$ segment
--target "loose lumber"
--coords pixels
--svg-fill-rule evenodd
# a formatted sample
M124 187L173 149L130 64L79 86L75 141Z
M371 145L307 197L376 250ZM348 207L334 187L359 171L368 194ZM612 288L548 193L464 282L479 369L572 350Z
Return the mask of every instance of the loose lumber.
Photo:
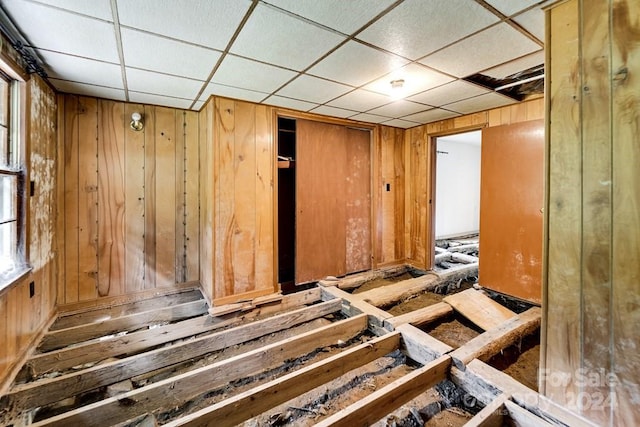
M201 337L175 345L151 351L94 367L74 373L15 386L7 394L8 406L17 410L21 410L41 406L61 400L95 388L119 382L128 378L168 366L240 343L244 342L318 318L340 310L341 306L340 300L336 299L241 326Z
M467 289L467 290L454 294L446 296L443 301L451 305L455 310L485 331L498 326L517 314L491 299L481 292L474 289Z
M158 323L176 321L201 315L207 312L207 305L205 299L186 303L124 316L98 322L81 325L49 332L43 338L38 348L42 352L54 350L78 343L105 336L119 332L143 328Z
M448 251L453 253L455 252L462 253L477 252L479 249L479 244L477 243L471 243L469 244L464 244L456 246L451 246L447 248Z
M504 403L510 399L509 395L504 393L499 395L479 412L470 420L465 425L465 427L502 427L505 423L505 416L507 411Z
M452 351L453 348L431 336L423 331L409 324L405 324L398 327L396 330L402 334L403 349L407 356L415 361L424 365L429 363L438 358Z
M340 340L345 342L367 329L366 315L360 315L324 326L308 332L270 344L234 357L193 370L123 394L118 395L36 423L33 427L46 426L54 426L65 427L71 425L81 425L85 427L94 427L117 424L155 410L163 408L168 409L204 393L224 386L233 381L260 373L281 365L287 360L302 356L316 349L335 344Z
M382 418L387 414L429 389L446 378L451 361L450 357L443 356L431 362L400 378L317 424L317 427L339 426L350 427L357 425L370 425Z
M343 375L349 371L364 365L399 348L400 342L400 333L390 333L321 361L262 385L167 424L166 427L189 426L213 426L217 427L234 426L278 405ZM440 373L439 368L435 375Z
M466 264L477 263L479 262L479 258L474 256L468 255L464 253L462 253L454 252L453 254L452 252L451 260L455 262L462 263Z
M492 328L472 339L451 353L455 365L460 368L474 359L486 361L493 356L516 342L523 337L528 335L539 329L541 321L541 311L539 307L534 307L521 314L515 316L496 327Z
M444 261L449 261L451 260L453 255L451 252L445 251L443 252L437 253L434 258L435 264L438 264Z
M441 302L404 314L396 316L386 320L385 323L389 325L392 330L403 324L408 323L418 327L431 323L443 317L453 313L453 308L448 304L444 302Z
M322 280L318 283L324 286L336 286L341 289L346 290L355 289L370 281L378 279L383 279L400 275L407 271L407 265L395 265L393 266L385 267L378 269L346 276L346 277L335 280Z

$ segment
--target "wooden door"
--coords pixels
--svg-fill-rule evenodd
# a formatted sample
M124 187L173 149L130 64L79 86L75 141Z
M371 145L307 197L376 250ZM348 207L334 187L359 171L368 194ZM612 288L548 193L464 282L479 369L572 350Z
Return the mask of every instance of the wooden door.
M541 302L542 255L543 230L542 213L544 198L544 120L526 122L483 129L482 136L481 167L480 242L479 281L481 285L494 290L534 302Z
M370 133L337 125L298 119L296 130L296 255L295 284L321 279L329 275L341 276L351 272L370 269L371 264L370 175Z

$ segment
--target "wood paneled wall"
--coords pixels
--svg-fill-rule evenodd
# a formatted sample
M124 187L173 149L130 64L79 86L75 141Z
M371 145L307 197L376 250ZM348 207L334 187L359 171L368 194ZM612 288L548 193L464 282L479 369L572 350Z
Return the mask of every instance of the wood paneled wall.
M635 426L640 424L638 405L640 398L640 336L637 331L640 320L640 147L637 140L640 120L640 95L636 78L640 75L640 4L633 0L569 0L547 11L549 96L548 169L547 231L545 260L546 290L542 360L545 373L542 377L544 393L557 402L579 412L599 425Z
M58 183L64 190L59 201L63 218L60 226L64 233L64 239L60 241L60 252L64 254L64 264L59 277L58 303L65 304L163 287L199 278L199 215L198 210L199 188L199 143L198 113L174 109L67 95L59 96L60 141L58 155L61 165ZM145 128L138 133L129 127L132 112L142 113Z
M0 292L0 394L5 390L15 365L20 362L51 318L55 310L56 294L56 276L60 258L56 250L57 233L56 228L56 118L56 98L54 92L38 77L34 75L26 84L26 135L28 179L34 182L34 193L27 199L27 242L28 260L33 269L23 279ZM30 283L33 283L34 295L30 296Z

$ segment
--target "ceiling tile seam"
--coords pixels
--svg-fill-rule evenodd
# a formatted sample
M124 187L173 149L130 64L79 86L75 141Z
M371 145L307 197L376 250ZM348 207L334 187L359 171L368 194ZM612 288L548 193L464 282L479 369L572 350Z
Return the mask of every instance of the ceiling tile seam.
M409 114L399 117L399 119L401 119L411 121L413 120L407 119L406 118L406 117L431 111L436 110L440 110L456 114L462 114L462 113L440 106L441 107L436 107L426 110L414 113ZM459 101L454 101L457 102Z
M155 96L164 98L168 98L187 101L191 101L191 99L189 98L185 98L174 96L162 94L147 92L142 91L130 90L130 93L135 94L139 94Z
M50 80L56 80L58 81L71 83L87 85L88 86L101 88L121 91L125 91L124 90L123 88L110 86L99 84L84 82L83 81L71 80L63 78L50 76L47 78Z
M518 57L512 58L506 61L499 64L493 65L489 67L479 71L475 74L481 74L492 69L504 66L508 64L525 58L531 55L535 54L539 52L544 51L544 47L542 49L527 53L524 54ZM470 84L475 84L475 85L495 92L494 88L488 86L484 86L476 82L469 81L462 79L463 81Z
M239 35L242 29L246 24L249 18L259 3L259 0L252 0L251 4L237 27L218 60L212 69L207 79L197 93L189 109L193 109L195 105L199 100L202 95L211 81L213 77L221 65L224 59L229 52L233 44Z
M117 0L112 0L110 1L113 18L113 24L118 54L120 61L120 65L122 77L123 85L125 93L125 101L129 102L130 98L129 95L127 78L126 71L126 66L124 58L124 54L120 29L118 12L117 5Z
M97 62L104 64L120 66L121 64L117 62L113 62L101 59L78 55L66 52L59 51L45 48L40 48L30 43L26 47L39 50L37 52L47 52L65 56Z
M478 4L482 6L492 13L500 18L504 22L508 24L513 28L521 33L528 38L542 47L544 46L543 42L536 37L516 22L512 20L513 17L518 16L525 12L533 9L537 7L537 4L530 7L511 16L507 16L491 5L484 0L475 0Z
M449 111L456 112L459 114L466 114L466 113L451 109L450 107L446 108L447 106L464 101L468 101L479 97L485 96L488 94L482 94L474 96L471 97L456 101L451 102L443 105L441 109L445 109ZM501 94L497 92L493 92L493 93L501 96L502 97L511 101L514 101L514 99L507 96ZM480 110L482 111L477 111L480 112L485 110Z
M345 37L349 37L349 34L344 33L334 28L325 25L285 9L267 2L268 1L260 0L258 1L265 6L275 11L289 16L293 18L314 26L323 30L329 31L341 36Z
M126 69L136 70L146 72L163 75L165 76L174 77L186 80L190 80L196 82L201 82L199 83L205 82L205 80L191 77L187 77L183 75L169 73L161 71L154 70L133 66L125 66Z
M122 28L140 33L147 35L156 37L164 39L170 41L185 44L190 46L204 49L212 51L218 53L223 53L223 51L212 47L197 43L191 41L173 37L151 31L146 30L136 27L121 24L119 28Z
M23 0L35 5L42 6L51 9L70 14L77 16L94 20L104 23L112 24L114 21L103 19L98 17L85 14L72 10L49 4L34 0Z

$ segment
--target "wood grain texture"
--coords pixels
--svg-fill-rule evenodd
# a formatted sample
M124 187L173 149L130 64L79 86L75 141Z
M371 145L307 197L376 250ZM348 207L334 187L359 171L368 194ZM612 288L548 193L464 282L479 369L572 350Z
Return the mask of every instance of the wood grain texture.
M184 193L185 214L184 212L185 228L184 254L185 258L185 281L194 281L199 279L200 259L200 221L199 217L200 213L200 181L199 176L200 172L199 167L200 156L199 119L199 113L193 112L185 112L185 120L184 127L185 131L184 162L184 180L185 184Z
M156 123L156 112L155 108L145 109L144 150L144 218L145 222L144 227L144 266L145 270L144 275L144 283L145 289L152 289L156 288L156 247L157 243L156 228L156 224L157 210L155 209L156 203L156 164L155 160L156 156L156 133L155 129Z
M428 197L430 176L429 171L430 158L428 153L429 139L427 132L427 125L410 129L405 134L408 156L407 190L406 211L406 231L408 235L405 241L407 262L419 269L427 270L430 265L427 254L431 252L431 245L430 232L427 228L429 224L428 220L431 209Z
M208 301L212 302L214 295L214 254L216 249L214 211L218 205L217 186L218 172L214 158L214 141L213 137L214 119L214 100L210 98L198 115L199 137L198 145L199 149L199 179L200 183L199 194L199 222L200 234L199 238L200 248L199 257L201 261L199 267L199 278Z

